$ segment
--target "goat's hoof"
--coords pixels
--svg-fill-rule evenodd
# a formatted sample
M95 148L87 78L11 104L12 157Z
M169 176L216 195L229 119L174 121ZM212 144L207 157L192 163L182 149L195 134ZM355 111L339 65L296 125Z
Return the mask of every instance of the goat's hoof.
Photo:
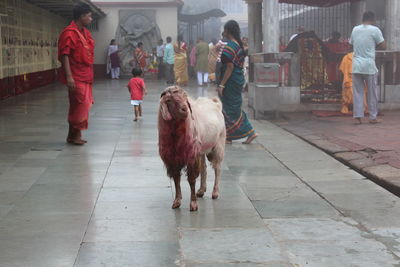
M202 198L204 195L205 191L201 190L198 190L197 194L196 195L197 197Z
M219 193L217 192L213 192L212 195L212 199L217 199L219 197Z
M198 205L196 201L191 201L190 206L190 211L197 211L198 209Z
M181 205L181 199L175 199L172 206L172 209L176 209L180 207Z

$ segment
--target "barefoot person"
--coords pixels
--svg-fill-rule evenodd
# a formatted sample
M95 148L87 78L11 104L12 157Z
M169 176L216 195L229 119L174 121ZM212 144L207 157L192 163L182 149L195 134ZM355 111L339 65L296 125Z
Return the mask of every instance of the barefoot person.
M367 85L368 95L369 122L373 124L378 123L377 117L378 113L378 99L377 76L378 70L375 61L376 48L384 50L387 47L381 31L378 27L374 26L375 20L375 14L369 11L364 13L363 17L363 21L361 25L355 27L352 32L350 42L354 49L352 73L354 106L353 109L353 116L357 124L361 124L364 116L364 87Z
M135 114L134 121L138 121L138 119L142 117L142 108L143 98L147 93L145 86L144 80L141 78L143 73L141 69L139 68L134 68L132 71L133 78L131 78L127 86L131 96L131 104L134 108L134 116Z
M76 145L82 145L87 142L81 138L81 131L88 129L88 123L89 111L93 103L92 89L93 77L94 47L94 41L90 33L85 27L91 23L92 19L92 15L90 7L86 4L80 3L73 8L73 22L63 30L59 38L58 47L58 58L62 65L60 73L60 81L68 87L69 93L69 104L70 104L68 117L69 127L69 131L67 139L68 143Z
M243 144L249 144L258 136L248 119L246 113L241 109L242 103L242 91L245 81L243 69L245 58L245 54L240 34L240 29L238 23L232 20L226 23L224 27L224 35L228 40L228 42L224 48L221 56L222 66L221 76L223 77L218 87L218 92L223 105L227 134L227 143L231 143L234 140L241 139L247 137L247 139Z

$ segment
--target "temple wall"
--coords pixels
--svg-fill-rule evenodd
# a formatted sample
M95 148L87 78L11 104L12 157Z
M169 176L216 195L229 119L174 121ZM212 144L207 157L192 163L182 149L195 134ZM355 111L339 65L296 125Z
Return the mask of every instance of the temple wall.
M32 5L22 0L2 0L0 3L0 33L1 37L0 48L0 99L13 95L21 93L32 88L46 84L55 80L56 76L54 70L60 65L57 61L57 39L61 29L65 26L66 20L45 10Z

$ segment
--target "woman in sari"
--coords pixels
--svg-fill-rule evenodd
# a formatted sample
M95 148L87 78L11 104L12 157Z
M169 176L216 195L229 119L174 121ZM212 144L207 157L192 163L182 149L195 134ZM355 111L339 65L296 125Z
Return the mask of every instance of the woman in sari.
M119 52L118 47L116 44L116 43L115 39L112 39L109 46L108 51L107 70L107 74L111 73L111 78L114 79L119 79L120 73L120 62L118 52Z
M241 109L242 103L242 92L245 82L243 70L245 58L245 53L240 35L240 29L238 23L232 20L226 23L224 27L224 35L228 40L228 44L224 47L221 58L222 62L222 79L217 89L223 105L223 110L227 133L227 138L226 143L230 144L234 140L245 138L247 137L247 140L242 144L250 144L258 135L249 121L245 112Z
M147 58L149 58L149 56L143 49L143 43L141 42L139 42L135 51L135 59L138 67L142 70L142 71L144 75L147 65Z
M189 76L188 78L187 50L187 46L185 42L183 41L183 37L179 36L177 41L174 46L175 55L174 74L175 72L176 83L181 86L185 86L188 84Z

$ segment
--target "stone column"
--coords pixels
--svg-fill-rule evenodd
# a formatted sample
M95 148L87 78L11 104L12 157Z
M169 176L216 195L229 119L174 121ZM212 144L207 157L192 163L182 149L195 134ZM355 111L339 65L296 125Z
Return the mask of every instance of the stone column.
M351 2L350 8L351 22L353 27L361 24L362 22L363 13L366 11L366 2L365 0L361 0L357 2Z
M386 0L386 15L385 32L385 36L387 43L388 48L389 50L400 51L400 21L399 17L400 11L400 2L397 0Z
M279 14L279 0L264 0L264 16L263 35L264 45L263 50L267 53L274 53L279 52L279 39L280 35Z
M250 54L263 52L262 51L263 30L262 27L262 0L247 0L248 6L248 16L249 48L249 52Z

